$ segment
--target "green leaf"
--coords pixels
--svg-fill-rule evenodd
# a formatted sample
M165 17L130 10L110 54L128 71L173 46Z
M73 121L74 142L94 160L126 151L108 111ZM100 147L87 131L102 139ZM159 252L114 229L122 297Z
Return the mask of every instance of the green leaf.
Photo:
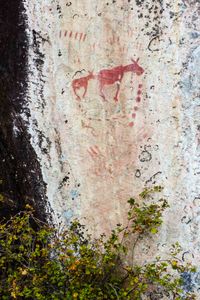
M135 203L135 199L134 198L130 198L128 201L128 202L132 207Z
M153 234L156 234L158 231L158 229L156 228L151 228L150 232Z

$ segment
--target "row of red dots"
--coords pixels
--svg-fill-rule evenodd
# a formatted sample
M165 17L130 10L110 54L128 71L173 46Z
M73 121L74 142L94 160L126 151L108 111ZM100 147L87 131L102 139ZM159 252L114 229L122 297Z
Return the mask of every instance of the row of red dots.
M139 84L138 87L136 99L137 104L138 103L140 103L142 98L141 99L142 93L142 84ZM132 114L132 118L135 119L136 117L136 113L138 110L139 109L138 106L134 106L133 109L134 112ZM133 127L134 126L134 122L132 120L129 124L130 127Z

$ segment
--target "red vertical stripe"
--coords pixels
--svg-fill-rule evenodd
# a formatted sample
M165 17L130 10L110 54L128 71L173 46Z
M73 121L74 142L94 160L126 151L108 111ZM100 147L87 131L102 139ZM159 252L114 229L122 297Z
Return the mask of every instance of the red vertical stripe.
M83 38L83 43L85 41L86 37L87 34L85 34Z

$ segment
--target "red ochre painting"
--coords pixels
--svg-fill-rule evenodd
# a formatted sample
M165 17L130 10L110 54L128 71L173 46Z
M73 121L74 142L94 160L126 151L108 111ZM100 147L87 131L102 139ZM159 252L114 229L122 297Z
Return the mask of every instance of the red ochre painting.
M77 179L80 183L80 197L72 202L72 209L81 211L81 216L85 216L90 224L101 224L100 215L105 219L109 211L113 220L102 226L102 231L107 231L115 224L117 214L121 215L119 220L123 219L124 205L132 193L140 147L151 135L151 131L148 127L143 113L144 109L146 84L145 79L147 75L144 64L144 55L141 49L141 44L134 41L135 28L127 28L127 32L119 23L119 30L115 32L110 21L106 19L107 23L102 25L107 31L103 34L99 31L94 33L91 25L83 27L74 25L74 29L63 29L59 31L59 39L64 46L61 50L62 54L61 59L63 64L70 66L67 79L63 87L62 96L68 107L71 115L66 136L71 136L72 138L66 147L73 174L78 174ZM119 32L124 29L124 34Z
M71 84L72 96L76 104L77 112L81 118L81 128L87 131L86 135L88 138L87 145L85 149L85 153L82 153L83 156L88 155L89 162L91 161L89 170L90 176L94 176L105 180L107 178L115 178L124 172L126 172L133 163L136 155L136 147L133 143L133 138L136 141L142 137L141 126L138 133L130 132L136 123L137 115L140 111L140 103L142 99L143 85L141 81L144 73L144 69L140 64L138 59L135 60L131 58L131 63L117 66L112 68L102 69L96 72L90 71L84 76L77 76L77 78L73 79ZM105 114L101 116L90 113L93 102L99 102ZM131 95L129 102L129 107L127 108L126 98L127 94ZM129 85L125 85L123 80L127 73L126 81ZM123 96L121 93L121 86L123 91ZM93 84L93 90L90 88ZM103 142L104 138L108 139ZM102 135L102 129L104 132Z
M138 76L143 74L144 73L144 69L138 64L139 59L136 61L132 59L132 64L131 64L124 66L123 65L115 67L111 69L104 69L99 71L96 75L91 72L87 76L83 77L73 80L72 85L74 93L79 101L82 97L77 94L77 92L80 88L84 88L84 92L82 96L84 98L87 92L88 84L89 80L93 79L97 79L99 84L99 93L105 102L106 101L106 97L104 93L104 86L116 84L117 86L116 93L114 97L114 101L118 101L118 97L120 88L120 85L124 75L124 73L129 72L135 73Z
M124 66L122 65L109 69L103 69L95 74L92 70L88 75L74 79L72 82L72 87L75 99L78 101L84 101L84 98L87 96L88 86L91 80L97 80L98 90L99 95L102 101L113 101L117 104L119 101L120 86L122 82L125 73L129 72L136 75L136 76L140 76L144 73L144 69L139 65L139 59L135 60L131 59L132 63ZM142 94L142 84L138 84L137 89L137 93L135 99L135 104L132 108L129 118L128 126L134 126L134 120L136 116L138 109L138 104L141 100ZM106 86L114 86L116 90L113 96L113 100L111 96L110 98L109 92L106 96L104 90ZM91 128L94 134L94 128L90 126L86 126L82 126L86 128ZM117 116L113 116L113 121L119 117ZM130 82L133 83L133 81ZM81 123L84 124L84 122Z

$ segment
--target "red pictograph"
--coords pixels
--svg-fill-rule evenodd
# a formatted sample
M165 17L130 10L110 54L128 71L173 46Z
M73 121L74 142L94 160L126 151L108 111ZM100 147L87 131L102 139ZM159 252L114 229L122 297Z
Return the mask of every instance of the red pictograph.
M115 67L111 69L104 69L100 71L95 75L91 71L88 76L83 77L76 79L72 81L72 86L74 93L79 101L82 98L77 94L77 90L81 88L84 88L83 99L85 95L86 95L88 86L88 81L92 79L97 79L99 84L99 92L104 101L106 101L106 97L104 91L104 87L108 85L110 85L117 84L117 88L116 93L113 99L117 102L119 100L118 97L120 89L120 85L124 75L124 73L129 72L135 73L135 74L139 76L143 74L144 73L144 69L138 64L139 59L135 60L131 59L132 63L128 65L123 66L123 65ZM140 102L140 90L138 93L137 101Z
M93 159L99 158L100 157L104 157L104 156L101 152L98 146L96 145L92 146L90 146L88 150L88 152Z
M87 36L87 34L85 33L79 32L75 32L68 30L60 30L59 34L59 38L65 37L68 38L72 39L77 40L80 42L84 42Z
M138 86L136 100L137 103L141 102L142 92L143 85L142 84L138 84ZM134 106L133 109L132 114L131 112L131 117L134 121L135 120L137 115L136 113L138 110L139 109L138 106ZM128 125L130 126L128 127L132 127L134 126L134 122L132 121L130 121Z
M81 88L85 89L84 90L84 92L82 96L84 98L86 94L88 86L88 82L90 79L94 79L95 78L95 74L94 76L93 72L89 72L89 75L76 79L75 78L72 82L72 86L75 96L76 94L77 100L81 100L81 97L77 94L77 90L79 90Z
M136 73L138 76L143 74L144 70L138 63L139 59L135 60L131 59L133 63L125 66L119 66L112 69L105 69L100 71L97 76L99 83L100 95L105 101L106 99L104 92L104 86L108 85L117 84L117 90L114 99L116 101L118 101L118 96L122 79L124 75L124 73L129 72Z

